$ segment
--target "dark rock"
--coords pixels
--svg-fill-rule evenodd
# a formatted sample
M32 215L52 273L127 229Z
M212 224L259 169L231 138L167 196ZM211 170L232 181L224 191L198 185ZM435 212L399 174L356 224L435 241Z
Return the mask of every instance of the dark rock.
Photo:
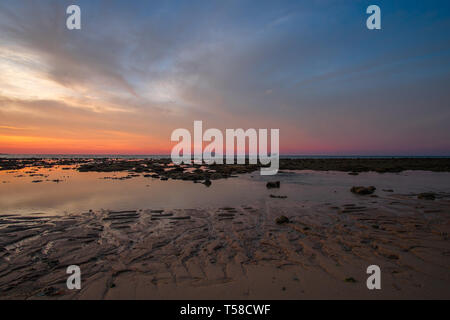
M236 215L233 213L219 213L218 216L221 217L233 217Z
M211 173L210 179L213 180L222 179L223 177L223 175L219 173L213 173L212 175Z
M376 189L374 186L365 187L361 186L353 186L350 191L353 193L360 195L368 195L373 193Z
M42 295L49 296L54 296L61 295L62 293L62 291L54 287L48 287L43 290Z
M277 224L281 224L288 223L290 222L288 218L285 216L280 216L278 217L277 217L275 221Z
M425 200L435 200L436 196L435 193L429 192L425 192L427 193L421 193L417 195L418 199Z
M267 182L266 186L268 189L275 188L280 188L280 181L275 181L277 182Z
M223 207L219 209L227 211L232 211L236 212L236 209L232 207Z

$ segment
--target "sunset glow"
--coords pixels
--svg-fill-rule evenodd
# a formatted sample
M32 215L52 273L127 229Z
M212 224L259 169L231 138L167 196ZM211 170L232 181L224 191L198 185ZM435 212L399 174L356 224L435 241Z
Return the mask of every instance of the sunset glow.
M20 6L14 1L1 1L0 10L0 153L60 153L169 154L173 145L169 134L177 128L190 127L194 120L202 120L208 128L279 128L281 154L450 155L449 124L450 119L448 87L450 63L449 20L444 10L438 12L419 4L400 19L402 5L388 2L384 3L387 13L384 23L391 28L373 35L355 18L357 8L349 3L341 6L339 15L328 23L310 28L314 21L323 21L333 9L325 2L307 6L294 2L288 5L273 3L251 10L253 19L249 22L246 15L236 14L237 4L229 3L216 10L193 5L153 4L146 2L112 3L107 11L96 2L77 1L85 10L83 30L70 31L65 28L65 1Z

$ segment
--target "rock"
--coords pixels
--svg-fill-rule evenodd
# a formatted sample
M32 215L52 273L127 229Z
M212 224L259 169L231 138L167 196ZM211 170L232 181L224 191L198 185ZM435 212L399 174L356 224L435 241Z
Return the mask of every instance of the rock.
M349 277L345 279L345 282L354 283L358 282L352 277Z
M233 213L219 213L218 216L221 217L233 217L236 215Z
M221 207L223 208L219 208L222 210L236 212L236 209L232 207Z
M436 196L435 193L429 192L425 192L427 193L421 193L417 195L418 199L425 200L435 200Z
M361 186L353 186L350 191L353 193L360 195L368 195L373 193L376 189L374 186L365 187Z
M350 172L347 174L351 175L355 175L355 176L360 174L357 172Z
M61 295L63 294L62 290L60 290L54 287L48 287L46 288L45 288L41 294L41 295L50 296L54 296Z
M219 173L213 173L212 175L211 173L210 179L213 180L222 179L223 177L223 175Z
M270 197L273 198L286 199L287 197L288 196L276 195L271 194Z
M277 224L281 224L288 223L290 222L288 218L287 217L282 215L282 216L277 217L275 221Z
M208 179L206 179L203 183L204 185L208 187L211 186L212 182Z
M387 192L394 192L394 190L392 189L382 189L382 191Z
M268 189L275 188L280 188L280 181L275 181L277 182L267 182L266 186Z

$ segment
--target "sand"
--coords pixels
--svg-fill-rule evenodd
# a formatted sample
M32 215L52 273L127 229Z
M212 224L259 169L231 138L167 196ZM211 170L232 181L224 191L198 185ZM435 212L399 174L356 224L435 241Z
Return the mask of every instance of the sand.
M358 196L350 203L310 202L292 198L269 198L239 206L170 210L154 210L147 208L142 210L119 211L103 210L63 216L29 215L1 215L0 220L0 298L5 299L315 299L381 299L450 299L450 194L441 193L435 200L418 199L417 194L401 194L386 192L376 196ZM66 286L66 267L73 264L81 266L82 290L68 290ZM366 268L373 264L380 266L382 290L368 290L366 286ZM274 219L282 215L288 217L289 223L277 224Z

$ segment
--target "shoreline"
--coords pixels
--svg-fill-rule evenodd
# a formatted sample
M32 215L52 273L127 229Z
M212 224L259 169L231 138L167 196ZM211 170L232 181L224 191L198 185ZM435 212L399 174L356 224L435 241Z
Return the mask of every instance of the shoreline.
M34 193L37 203L50 195L59 199L66 193L69 198L59 206L68 214L52 215L44 210L39 214L14 214L6 209L0 213L0 299L306 299L450 299L450 190L446 173L355 173L338 172L316 173L285 171L274 177L245 174L233 179L226 179L236 172L249 170L243 166L232 166L232 172L218 172L208 166L181 166L174 168L169 161L85 161L72 166L66 163L37 160L26 164L21 173L4 171L14 180L3 185L4 191L12 190L4 199L9 200L19 193L12 186L17 183L27 199ZM368 290L366 286L366 268L371 265L379 265L382 273L382 290ZM82 288L78 291L68 290L66 268L70 265L81 266ZM209 185L172 181L173 175L213 178L219 180ZM86 204L92 196L93 209L70 214L68 204ZM177 209L161 207L158 201L165 204L175 195L180 196ZM188 204L197 195L196 205ZM51 202L47 208L56 208L56 203ZM133 198L137 192L143 192L141 197ZM99 193L105 194L105 199L97 197ZM115 176L114 170L124 171ZM171 182L160 178L171 177ZM86 171L78 170L89 165ZM34 179L44 180L38 184Z
M212 180L231 177L236 174L249 173L259 170L262 166L258 164L216 164L208 165L191 164L173 165L170 158L152 159L141 159L87 158L68 159L64 158L46 159L33 158L29 159L16 159L0 158L0 171L9 170L17 170L29 167L51 168L55 166L68 165L76 166L76 170L83 172L119 172L124 171L151 174L163 179L203 180ZM279 170L343 171L356 175L361 172L396 173L411 170L417 170L437 172L450 172L450 157L448 158L335 158L313 159L280 159Z

